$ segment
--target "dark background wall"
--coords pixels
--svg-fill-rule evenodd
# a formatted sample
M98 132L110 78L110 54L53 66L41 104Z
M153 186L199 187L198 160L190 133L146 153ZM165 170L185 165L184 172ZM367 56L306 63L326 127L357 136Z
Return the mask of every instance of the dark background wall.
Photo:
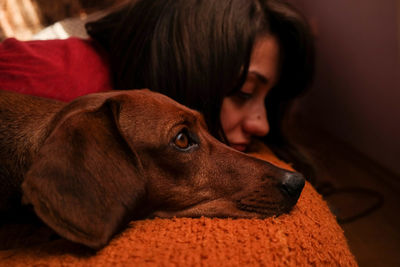
M395 173L400 174L400 20L400 0L360 0L356 1L342 0L329 1L325 0L291 0L294 4L306 14L314 28L317 36L316 42L317 50L317 68L315 80L313 87L310 91L301 101L301 111L307 118L334 135L353 146L358 150Z

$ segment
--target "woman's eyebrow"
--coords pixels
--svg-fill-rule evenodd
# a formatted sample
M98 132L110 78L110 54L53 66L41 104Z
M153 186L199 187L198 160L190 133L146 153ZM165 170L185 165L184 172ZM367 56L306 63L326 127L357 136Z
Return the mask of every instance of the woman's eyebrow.
M269 79L265 76L257 71L249 71L249 74L251 74L255 76L261 83L267 84L269 81Z

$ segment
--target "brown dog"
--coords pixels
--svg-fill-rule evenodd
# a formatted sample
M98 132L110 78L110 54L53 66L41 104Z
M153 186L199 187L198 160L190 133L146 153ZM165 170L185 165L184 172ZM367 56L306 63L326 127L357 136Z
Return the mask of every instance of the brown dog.
M304 185L304 178L299 174L284 170L235 150L219 142L210 135L200 114L181 105L167 97L147 90L133 90L93 94L79 98L69 104L35 97L0 91L0 213L5 214L17 210L22 198L25 204L32 204L35 212L45 223L65 238L97 249L106 245L113 235L131 220L146 217L197 217L201 216L247 218L262 218L287 212L295 205Z

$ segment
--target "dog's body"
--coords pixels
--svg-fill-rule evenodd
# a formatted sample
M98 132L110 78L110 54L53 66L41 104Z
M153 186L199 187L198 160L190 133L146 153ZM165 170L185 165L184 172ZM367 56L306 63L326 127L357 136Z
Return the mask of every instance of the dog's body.
M287 212L295 205L304 185L304 180L301 175L280 169L270 164L234 150L216 140L207 132L205 124L200 114L181 105L165 96L145 90L133 90L94 94L82 97L68 104L51 100L0 91L0 215L12 213L21 206L21 197L24 204L31 204L39 218L65 238L97 249L107 244L111 237L130 220L145 217L197 217L202 216L215 217L262 218Z

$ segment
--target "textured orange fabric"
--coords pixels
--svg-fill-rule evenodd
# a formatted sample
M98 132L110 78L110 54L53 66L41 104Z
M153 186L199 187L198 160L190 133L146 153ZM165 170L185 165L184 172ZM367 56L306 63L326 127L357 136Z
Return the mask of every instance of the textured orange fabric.
M87 249L65 240L59 240L26 248L0 251L0 266L135 266L357 266L355 259L350 251L342 230L331 213L326 203L310 184L306 183L304 190L296 206L291 213L263 220L257 219L178 218L174 219L156 219L131 222L128 228L113 239L108 246L94 254ZM291 168L275 158L267 148L254 156L262 158L282 167Z

